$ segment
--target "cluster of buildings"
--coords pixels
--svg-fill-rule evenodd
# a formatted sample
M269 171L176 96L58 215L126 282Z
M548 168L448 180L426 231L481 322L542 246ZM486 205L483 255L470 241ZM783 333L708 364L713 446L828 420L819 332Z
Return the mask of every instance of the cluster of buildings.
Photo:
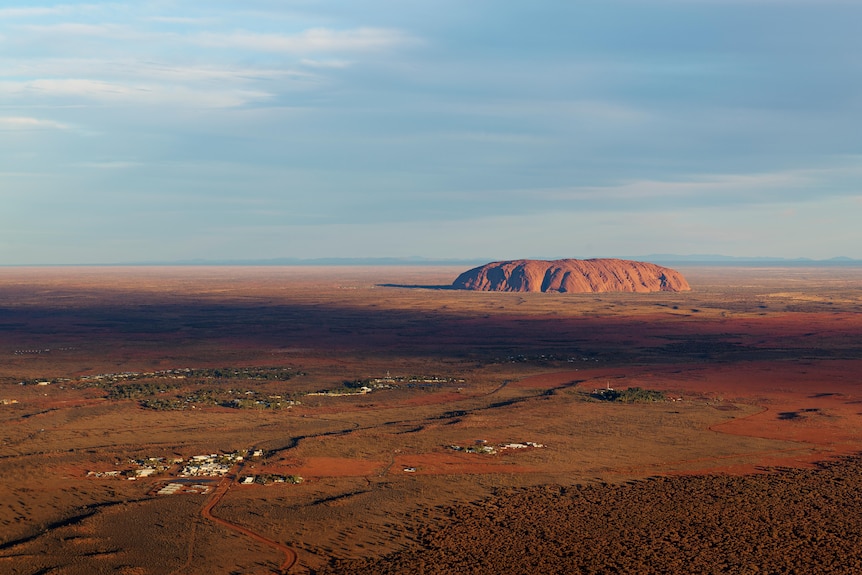
M330 391L312 392L305 394L308 396L314 396L337 397L346 396L363 395L372 391L372 388L365 386L356 389L352 389L348 391Z
M260 475L251 475L243 477L239 484L246 485L254 484L265 485L283 483L287 483L295 485L303 483L304 480L301 476L295 475L262 474Z
M545 448L546 446L542 444L530 441L518 443L507 443L494 446L488 445L486 440L477 440L474 445L469 446L451 445L447 446L447 449L460 452L486 454L495 454L499 451L514 449Z
M523 443L511 443L499 445L501 450L510 449L540 448L544 448L546 446L540 443L532 442L528 441Z
M175 464L184 462L181 458L175 458L169 461L162 457L145 457L147 458L129 460L130 467L122 470L100 471L88 471L87 477L104 478L125 478L129 480L135 480L141 478L145 478L166 472Z
M263 456L263 450L243 450L230 453L194 455L187 460L180 458L148 457L137 459L129 459L127 468L107 471L89 471L86 476L98 478L124 478L131 480L165 474L183 477L221 477L228 473L234 465L244 460L246 456L257 457ZM179 472L174 471L176 466L181 466Z
M320 396L333 397L363 395L376 390L391 389L405 385L409 387L418 386L436 386L454 383L464 383L465 379L459 378L432 376L393 376L388 373L383 377L368 378L345 383L346 391L344 388L308 393L307 396Z
M42 348L40 349L17 349L13 351L13 355L23 355L36 354L49 353L53 350L50 348ZM64 351L77 349L73 347L62 347L60 348L56 348L55 351Z
M196 455L191 457L186 463L180 473L181 477L214 476L225 476L235 464L244 460L244 455L239 452L233 452L228 454L216 454ZM255 450L254 454L263 453Z

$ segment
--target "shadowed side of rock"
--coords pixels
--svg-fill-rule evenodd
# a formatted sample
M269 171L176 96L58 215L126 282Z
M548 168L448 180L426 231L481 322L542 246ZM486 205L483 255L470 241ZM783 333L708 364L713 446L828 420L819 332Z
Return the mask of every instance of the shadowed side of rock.
M690 290L690 286L680 273L669 268L646 262L606 258L585 260L567 259L550 261L544 260L519 260L495 262L463 272L453 283L453 288L477 291L585 293L612 292L636 292L641 293L663 291L677 292Z

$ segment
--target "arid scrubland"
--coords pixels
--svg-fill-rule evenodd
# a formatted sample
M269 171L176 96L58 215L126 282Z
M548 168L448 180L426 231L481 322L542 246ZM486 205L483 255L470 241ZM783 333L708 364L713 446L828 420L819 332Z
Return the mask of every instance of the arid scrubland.
M862 268L682 268L692 292L639 294L481 293L445 289L462 270L451 268L342 268L5 268L0 280L0 573L307 573L500 572L744 573L769 572L853 573L859 569L858 454L862 447ZM213 457L209 476L189 475L189 462L204 462ZM181 486L175 494L158 494L171 482Z

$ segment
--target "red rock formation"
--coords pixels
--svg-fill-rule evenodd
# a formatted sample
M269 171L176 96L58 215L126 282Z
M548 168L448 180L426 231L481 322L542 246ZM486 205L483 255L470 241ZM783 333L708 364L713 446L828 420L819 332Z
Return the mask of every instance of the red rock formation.
M489 263L462 273L453 283L453 288L480 291L527 292L603 292L620 291L624 292L687 291L691 288L682 275L675 270L649 263L617 259L565 259L556 261L534 260L520 260Z

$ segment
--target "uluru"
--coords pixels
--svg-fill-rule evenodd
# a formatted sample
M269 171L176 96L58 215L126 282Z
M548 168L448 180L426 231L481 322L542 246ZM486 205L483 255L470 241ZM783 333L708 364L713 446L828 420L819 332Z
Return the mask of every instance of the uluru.
M669 268L646 262L609 258L582 259L538 260L530 259L494 262L463 272L453 283L453 288L458 289L478 291L517 292L596 293L603 292L635 292L640 293L664 291L669 292L690 291L690 285L679 272Z

